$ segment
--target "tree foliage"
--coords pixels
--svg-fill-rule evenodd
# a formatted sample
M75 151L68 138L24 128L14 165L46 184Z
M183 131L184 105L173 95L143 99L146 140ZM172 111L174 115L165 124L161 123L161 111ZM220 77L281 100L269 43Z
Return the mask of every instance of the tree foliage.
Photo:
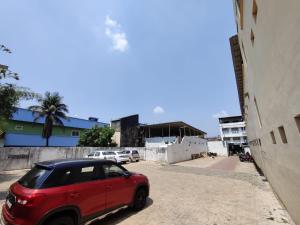
M61 119L67 119L66 113L68 113L68 107L62 102L63 98L58 94L60 93L54 92L55 93L46 92L44 97L42 97L38 98L38 101L39 105L30 106L29 109L33 111L33 114L35 118L34 120L35 122L41 118L45 118L45 121L42 136L47 139L46 140L46 146L50 145L49 144L49 139L52 134L52 130L54 125L58 125L62 126L64 125Z
M78 146L93 147L114 147L116 144L112 142L112 138L115 132L112 128L108 127L100 127L96 126L92 128L85 131L81 133Z
M19 80L19 78L18 74L13 72L8 69L8 66L0 64L0 115L3 119L0 121L0 125L2 124L1 121L4 119L9 119L16 110L17 105L18 105L21 100L29 100L34 98L38 96L38 95L32 92L27 88L17 86L13 84L5 83L3 83L3 80L6 79L11 78L15 80ZM11 53L11 51L3 45L0 45L0 50L7 53Z

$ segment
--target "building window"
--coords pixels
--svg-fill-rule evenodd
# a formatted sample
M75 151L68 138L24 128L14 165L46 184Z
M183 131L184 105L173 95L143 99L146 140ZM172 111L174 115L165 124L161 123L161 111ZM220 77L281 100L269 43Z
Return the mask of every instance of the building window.
M222 130L224 134L228 134L229 133L229 129L227 128L223 128Z
M255 38L253 30L251 28L251 38L250 36L251 40L252 45L254 45Z
M287 143L287 139L284 127L282 126L278 127L278 128L282 142L282 143L286 144Z
M20 131L22 131L23 130L23 126L19 125L16 125L15 128L15 130Z
M254 96L254 101L256 109L256 111L259 123L260 128L262 128L262 125L260 113L257 102L256 98Z
M236 3L237 1L237 9L239 20L240 26L242 30L243 28L243 2L245 1L241 0L237 0Z
M73 132L72 130L71 136L76 137L80 136L80 132L75 130Z
M233 128L231 129L232 133L236 134L239 133L239 129L237 128Z
M273 144L276 144L276 141L275 136L273 131L271 131L270 134L272 141Z
M300 114L296 116L295 119L296 125L298 129L300 135Z
M253 0L252 12L253 18L256 24L257 17L257 13L258 9L257 5L256 0Z

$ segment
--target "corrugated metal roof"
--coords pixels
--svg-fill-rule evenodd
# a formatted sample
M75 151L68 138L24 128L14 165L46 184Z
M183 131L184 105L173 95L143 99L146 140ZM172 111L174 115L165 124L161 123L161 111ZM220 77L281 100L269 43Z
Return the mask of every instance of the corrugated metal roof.
M74 118L72 117L68 117L68 119L62 119L62 121L65 127L70 127L87 129L92 128L92 127L97 125L100 126L104 126L108 125L107 123L97 122L84 119ZM16 112L13 115L11 119L11 120L27 122L34 122L34 116L33 111L25 109L19 108L18 108ZM35 123L39 123L42 124L45 122L45 118L41 118Z

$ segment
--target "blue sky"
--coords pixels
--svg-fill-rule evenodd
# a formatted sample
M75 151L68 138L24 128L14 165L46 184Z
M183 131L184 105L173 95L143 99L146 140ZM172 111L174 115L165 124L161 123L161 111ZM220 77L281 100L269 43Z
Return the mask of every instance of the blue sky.
M153 123L167 121L182 120L207 132L209 136L219 134L216 116L220 114L236 115L240 113L230 50L229 37L236 33L234 21L232 1L188 0L150 0L146 1L132 0L90 0L86 1L72 0L30 0L24 1L10 0L1 2L1 12L0 17L1 31L0 42L12 50L14 54L0 54L0 63L9 65L11 70L18 72L21 77L19 85L28 87L39 93L58 91L62 95L70 110L70 115L85 118L92 116L98 117L100 121L106 122L119 117L138 113L142 123ZM26 107L33 102L22 102L21 106Z

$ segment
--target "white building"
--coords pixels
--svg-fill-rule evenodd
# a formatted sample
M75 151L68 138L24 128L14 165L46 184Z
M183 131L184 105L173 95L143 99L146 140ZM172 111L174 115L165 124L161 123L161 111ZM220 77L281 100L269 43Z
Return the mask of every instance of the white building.
M242 116L233 116L229 117L225 117L219 118L219 126L220 130L221 138L225 147L227 147L230 152L230 150L237 151L242 151L244 146L248 145L247 140L247 136L245 128L246 124L243 120ZM235 149L230 149L232 147Z

